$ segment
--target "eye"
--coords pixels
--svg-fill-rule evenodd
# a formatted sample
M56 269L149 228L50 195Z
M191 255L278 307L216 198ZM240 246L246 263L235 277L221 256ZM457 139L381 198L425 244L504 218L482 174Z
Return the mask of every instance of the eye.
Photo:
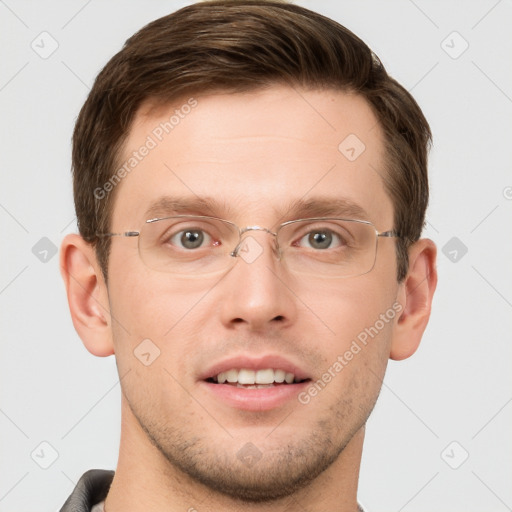
M321 250L332 248L332 245L337 243L336 247L344 246L346 243L339 235L328 229L316 229L311 231L302 237L295 245Z
M191 228L180 231L173 235L168 238L169 243L178 247L191 250L201 248L205 242L209 245L217 245L211 243L212 237L202 230L198 229Z

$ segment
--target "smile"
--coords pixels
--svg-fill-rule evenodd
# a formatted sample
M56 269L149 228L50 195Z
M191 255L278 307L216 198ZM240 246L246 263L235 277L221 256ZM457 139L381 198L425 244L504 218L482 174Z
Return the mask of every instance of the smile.
M240 369L233 368L229 370L221 372L207 381L219 384L225 384L248 389L259 389L273 387L276 385L282 385L302 382L304 380L297 379L294 373L286 371L282 369L274 369L270 368L255 370L244 368Z
M269 411L296 403L298 394L306 388L311 381L311 373L285 357L275 354L269 354L262 356L240 355L228 358L213 364L199 376L199 384L209 398L226 406L230 409L249 411Z

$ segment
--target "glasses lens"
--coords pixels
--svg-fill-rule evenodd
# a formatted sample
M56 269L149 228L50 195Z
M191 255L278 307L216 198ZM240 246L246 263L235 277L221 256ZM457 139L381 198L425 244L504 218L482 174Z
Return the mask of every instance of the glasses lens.
M362 221L320 218L287 222L279 229L277 238L282 263L290 270L297 273L336 278L357 276L369 272L375 265L377 241L376 230L372 224ZM186 276L204 275L225 271L239 260L229 255L239 242L239 230L233 223L212 217L190 216L174 216L147 221L139 235L139 249L141 258L148 267L160 271Z
M361 275L370 271L375 264L377 240L375 227L368 222L350 220L334 219L307 219L309 220L292 221L282 226L278 234L278 242L285 265L292 271L316 276L337 277L349 277Z
M159 271L185 275L202 275L226 270L236 259L227 257L239 239L238 230L235 225L225 221L211 217L175 216L147 221L141 231L139 239L139 249L141 258L147 266Z

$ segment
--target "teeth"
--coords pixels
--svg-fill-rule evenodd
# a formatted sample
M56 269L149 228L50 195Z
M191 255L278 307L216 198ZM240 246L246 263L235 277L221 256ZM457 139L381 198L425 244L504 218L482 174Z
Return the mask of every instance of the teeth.
M270 387L275 383L285 383L290 384L294 382L295 376L293 373L287 372L281 369L263 369L255 371L248 369L230 369L230 370L217 374L217 383L225 383L238 384L239 386L251 388L259 388Z
M285 375L285 379L286 383L293 383L294 379L294 374L292 373L286 373Z
M255 373L253 370L241 369L238 374L238 383L241 384L255 384Z
M272 384L274 381L274 371L271 369L265 369L263 370L257 370L255 378L255 382L259 384Z
M238 372L236 369L232 369L224 373L227 375L227 382L234 383L236 383L238 380Z
M286 372L283 370L275 370L274 374L274 378L275 382L279 383L283 383L285 379Z

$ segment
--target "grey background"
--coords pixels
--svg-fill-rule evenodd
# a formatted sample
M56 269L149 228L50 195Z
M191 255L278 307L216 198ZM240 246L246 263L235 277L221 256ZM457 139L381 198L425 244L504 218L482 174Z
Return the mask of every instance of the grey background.
M431 123L435 139L430 168L432 196L425 233L439 245L439 281L432 318L419 351L408 361L390 363L380 399L368 425L358 496L367 511L512 511L512 403L511 346L512 308L512 174L510 170L512 140L511 1L305 1L296 2L334 18L363 38L383 61L389 72L413 93ZM65 234L76 230L70 178L70 139L74 120L98 71L131 34L146 23L191 2L168 1L0 1L0 56L1 154L0 221L2 237L0 276L1 351L0 366L0 511L58 511L81 474L89 468L115 468L120 431L120 392L114 358L96 359L83 348L70 320L55 249Z

